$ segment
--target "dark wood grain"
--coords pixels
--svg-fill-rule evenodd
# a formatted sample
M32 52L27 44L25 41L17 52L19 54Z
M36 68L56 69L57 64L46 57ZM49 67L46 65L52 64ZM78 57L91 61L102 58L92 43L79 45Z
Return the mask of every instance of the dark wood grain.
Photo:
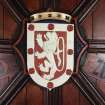
M26 98L26 87L25 87L20 91L22 92L19 92L15 98L17 98L11 102L11 105L26 105L26 101L27 103Z
M59 0L59 3L57 9L62 12L66 12L70 13L74 8L77 8L75 7L79 4L80 0Z
M12 38L16 36L13 36L15 31L17 27L17 25L13 18L11 16L4 7L4 12L3 10L4 14L4 22L3 20L4 24L3 22L4 26L4 31L3 29L4 33L3 31L4 35L4 39L14 39Z
M62 92L63 98L63 105L78 105L79 103L79 91L77 87L71 82L72 83L68 83L64 85L62 91L63 89L63 94Z
M43 101L44 103L43 98L43 92L41 88L32 81L31 81L26 85L27 95L26 97L27 101L26 99L27 105L38 105L36 104L40 105L43 105Z
M80 92L79 96L80 94L79 99L80 104L78 105L84 105L85 102L85 105L91 105L91 104L84 96L81 92Z
M92 17L92 13L90 13L85 19L83 23L81 25L83 29L84 33L87 38L88 39L92 39L93 35L92 26L92 22L93 18Z
M94 11L91 13L90 13L81 26L82 26L85 33L87 37L87 39L92 39L90 40L97 39L104 39L105 37L104 32L105 34L104 28L103 28L105 24L103 21L105 17L105 14L101 11L104 11L105 6L104 8L105 1L103 0L101 0L95 11ZM26 85L18 94L12 102L11 105L46 105L47 102L44 102L44 98L45 99L48 97L44 94L43 93L44 89L41 88L30 80ZM52 97L53 99L51 100L50 104L53 105L57 105L55 104L54 104L56 100L59 99L59 100L63 98L62 103L58 104L59 105L90 105L90 103L88 101L81 93L74 83L71 82L66 84L62 87L62 93L59 93L62 94L62 97L60 98L55 99L54 98L55 97L60 96L58 91L59 91L59 89L52 93L50 94L53 94ZM14 20L7 11L5 8L4 10L2 6L0 6L0 11L1 11L0 15L0 19L5 22L3 24L1 21L0 31L1 35L0 38L8 39L12 39L14 34L13 33L15 32L17 25ZM65 12L70 13L71 13L72 10L79 4L80 0L58 0L57 7L56 5L57 11ZM42 9L42 11L45 11L42 8L43 4L42 5L42 0L23 0L22 5L22 6L24 5L27 10L31 13L35 11L39 11ZM101 92L103 93L104 91L104 86L103 82L99 82L100 83L97 87L97 89L102 90ZM44 3L48 0L44 0L43 2ZM23 16L28 16L27 13ZM22 13L26 13L25 12L21 12L21 14L22 16ZM54 103L51 103L53 100L54 99L54 101ZM4 26L4 30L3 32L3 28ZM57 94L54 94L55 92ZM13 0L15 1L17 0ZM96 83L98 84L98 82ZM47 104L49 105L49 103ZM21 0L20 1L21 3ZM103 36L100 36L101 35Z
M103 73L104 75L104 71L103 68L104 64L102 62L100 63L97 61L100 59L104 59L102 60L104 63L105 49L104 51L105 47L104 49L105 43L104 45L105 41L105 20L104 22L105 16L105 12L104 14L105 8L105 0L100 0L95 8L92 12L92 13L88 15L88 16L82 24L83 27L88 40L89 46L88 52L86 59L85 64L87 64L87 66L84 70L89 76L90 80L92 80L94 85L97 86L98 91L101 92L104 97L105 97L105 89L103 88L104 86L105 81L104 76L102 79L101 74ZM98 81L94 83L94 80ZM88 55L93 55L91 56L90 57ZM98 56L101 55L101 57ZM90 64L87 63L91 62L90 63ZM88 56L89 58L88 60Z
M105 0L100 0L95 10L94 9L93 18L93 38L96 39L101 40L105 40L105 20L104 22L105 18Z
M23 0L23 2L26 8L31 12L38 11L41 7L41 1L43 0ZM21 1L22 0L20 0L20 1Z
M3 25L4 27L3 22L3 9L4 9L2 5L0 3L0 38L3 39Z

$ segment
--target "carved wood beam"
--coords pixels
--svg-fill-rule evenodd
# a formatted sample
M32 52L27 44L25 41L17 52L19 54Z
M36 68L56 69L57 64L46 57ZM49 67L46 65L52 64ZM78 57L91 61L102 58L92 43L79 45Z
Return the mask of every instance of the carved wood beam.
M85 72L84 74L83 70L81 73L81 70L78 76L75 76L75 75L71 77L72 81L78 86L81 91L88 99L92 104L93 105L105 105L105 101L104 97L100 94L93 84L91 83L86 74Z

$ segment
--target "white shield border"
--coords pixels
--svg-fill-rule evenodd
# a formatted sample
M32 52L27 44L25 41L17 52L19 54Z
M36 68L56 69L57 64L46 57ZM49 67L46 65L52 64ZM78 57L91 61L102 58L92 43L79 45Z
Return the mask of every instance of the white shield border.
M71 55L70 56L67 52L67 60L66 69L64 74L58 78L50 81L48 80L46 80L40 76L37 72L32 73L34 74L29 74L33 81L39 85L43 87L48 88L48 86L47 86L49 82L53 83L54 87L53 88L57 87L64 84L71 76L73 72L74 68L74 53ZM52 30L49 30L48 28L48 24L51 24L49 23L27 23L27 52L28 50L29 48L33 48L33 50L35 45L33 44L35 43L34 40L34 32L37 31L52 31ZM73 49L74 52L74 24L67 24L51 23L54 24L55 28L53 30L54 31L66 31L67 33L67 50L69 49ZM35 70L34 59L34 52L33 54L29 54L27 53L27 67L28 73L30 68L34 68ZM30 24L34 26L36 28L32 31L29 31L28 28ZM72 25L73 26L73 30L71 31L67 31L67 27L68 25ZM66 70L72 70L72 71L71 75L67 75L66 72Z

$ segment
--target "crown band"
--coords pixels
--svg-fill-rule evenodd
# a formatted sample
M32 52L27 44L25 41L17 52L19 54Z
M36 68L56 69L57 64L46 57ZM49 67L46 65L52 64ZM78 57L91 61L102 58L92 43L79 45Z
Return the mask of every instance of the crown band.
M55 20L61 20L66 22L70 22L72 18L71 15L65 14L66 13L56 12L43 12L41 13L37 13L30 16L30 20L33 22L36 22L37 21L50 19Z

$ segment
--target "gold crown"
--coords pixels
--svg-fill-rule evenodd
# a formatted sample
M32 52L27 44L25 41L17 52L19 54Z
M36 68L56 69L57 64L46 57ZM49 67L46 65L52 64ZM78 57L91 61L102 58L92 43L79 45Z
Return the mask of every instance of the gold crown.
M70 22L72 18L71 15L65 14L66 13L56 12L40 12L42 13L37 13L30 16L31 23L32 22L36 22L37 21L50 19L53 20L61 20L66 22Z

